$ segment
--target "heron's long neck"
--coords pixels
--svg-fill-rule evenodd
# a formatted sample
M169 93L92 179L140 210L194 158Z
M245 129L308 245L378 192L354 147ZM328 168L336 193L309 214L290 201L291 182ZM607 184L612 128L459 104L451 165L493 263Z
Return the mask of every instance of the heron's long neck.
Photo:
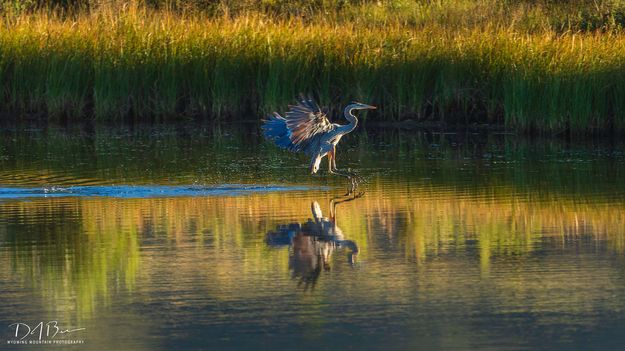
M348 133L354 130L356 127L358 123L358 119L351 112L355 109L351 106L347 106L344 111L344 117L348 120L349 124L342 126L341 128L344 133Z

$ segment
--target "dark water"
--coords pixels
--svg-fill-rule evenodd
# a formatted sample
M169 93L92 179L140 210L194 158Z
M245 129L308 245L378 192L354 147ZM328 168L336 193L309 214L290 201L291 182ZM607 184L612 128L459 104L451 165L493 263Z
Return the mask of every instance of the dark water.
M92 350L253 349L496 349L625 349L625 146L617 141L569 143L560 141L530 140L511 135L447 134L360 131L340 142L338 166L356 168L366 180L362 198L344 197L345 180L307 174L307 159L275 149L247 131L208 133L205 128L136 128L132 130L104 127L95 131L65 130L60 128L3 130L0 136L0 325L2 348L29 349L28 345L10 345L17 322L36 330L25 341L75 340L83 343L73 347ZM38 323L51 321L63 329L87 328L63 334L39 337Z

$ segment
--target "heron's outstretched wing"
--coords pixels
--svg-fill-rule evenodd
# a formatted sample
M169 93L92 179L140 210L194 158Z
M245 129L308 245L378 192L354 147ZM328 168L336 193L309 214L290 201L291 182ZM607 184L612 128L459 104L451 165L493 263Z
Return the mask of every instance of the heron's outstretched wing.
M267 139L274 141L276 145L282 148L292 151L297 151L295 145L291 142L290 137L290 132L287 127L286 119L275 112L268 116L263 122L262 128L264 134Z
M333 130L334 126L330 122L326 116L320 109L316 102L311 98L306 98L302 96L296 105L291 105L289 111L285 113L286 125L289 131L289 137L296 151L302 151L310 155L314 154L319 151L321 139L322 135Z

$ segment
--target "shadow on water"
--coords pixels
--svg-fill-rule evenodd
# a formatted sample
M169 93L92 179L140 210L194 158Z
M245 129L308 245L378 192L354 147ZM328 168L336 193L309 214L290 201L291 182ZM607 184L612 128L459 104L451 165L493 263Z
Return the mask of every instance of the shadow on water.
M266 234L266 244L271 247L289 246L289 267L292 272L292 277L299 280L297 284L305 290L314 289L322 271L331 271L330 259L335 251L347 250L347 262L354 266L359 249L355 241L345 239L345 235L338 225L337 216L337 206L342 203L352 201L362 197L365 193L349 193L343 196L332 198L329 202L330 217L324 217L319 203L315 200L311 204L311 210L313 218L304 223L292 223L278 225L276 229Z

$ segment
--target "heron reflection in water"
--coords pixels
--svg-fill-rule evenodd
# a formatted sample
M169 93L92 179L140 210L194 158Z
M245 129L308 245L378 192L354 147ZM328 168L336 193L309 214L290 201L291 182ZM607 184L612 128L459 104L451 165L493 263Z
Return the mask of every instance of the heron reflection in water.
M336 206L341 203L352 201L362 196L364 193L355 193L350 196L331 199L330 204L330 218L323 216L320 205L317 201L312 202L311 209L313 218L304 223L292 223L278 226L275 231L268 232L265 239L268 245L274 247L289 246L290 250L289 265L293 278L299 279L298 286L303 286L304 290L313 289L322 271L327 271L331 269L330 260L333 253L339 250L347 250L347 261L350 265L354 264L359 251L356 243L351 240L345 240L343 232L338 226L336 215Z
M343 113L344 117L349 123L345 125L330 123L326 115L312 98L301 96L297 104L289 106L289 110L284 117L275 112L264 121L262 128L266 138L273 141L278 146L293 152L302 152L311 157L310 166L311 174L315 174L319 169L322 158L328 156L328 173L346 177L350 180L351 184L348 194L354 192L361 178L349 169L341 171L336 167L336 146L343 136L353 131L357 126L358 120L352 111L361 110L371 110L377 107L357 102L354 102L346 106Z

